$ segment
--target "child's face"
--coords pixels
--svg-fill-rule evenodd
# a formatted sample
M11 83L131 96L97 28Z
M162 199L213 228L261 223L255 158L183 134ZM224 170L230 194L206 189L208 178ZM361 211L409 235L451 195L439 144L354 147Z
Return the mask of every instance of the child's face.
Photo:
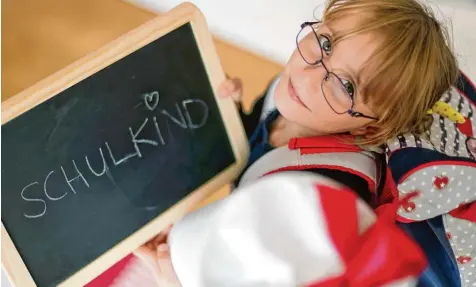
M358 18L352 14L334 22L331 27L322 23L316 31L323 48L323 61L325 66L344 81L345 90L331 80L324 83L324 88L320 88L327 73L321 62L317 65L310 65L304 61L301 54L320 57L320 49L313 33L307 34L301 41L300 47L301 53L296 49L288 61L285 70L275 91L275 97L277 108L286 119L313 130L318 134L330 134L350 131L361 135L365 129L363 129L375 120L363 118L355 118L346 113L338 114L332 109L328 102L339 112L346 111L345 106L351 103L350 99L346 97L349 92L354 94L354 102L353 111L359 112L372 117L377 117L370 105L362 102L362 90L359 86L369 75L357 74L361 69L362 65L369 59L377 47L377 36L369 33L360 34L343 39L337 45L333 45L332 32L351 29L356 25ZM332 75L332 79L337 79Z

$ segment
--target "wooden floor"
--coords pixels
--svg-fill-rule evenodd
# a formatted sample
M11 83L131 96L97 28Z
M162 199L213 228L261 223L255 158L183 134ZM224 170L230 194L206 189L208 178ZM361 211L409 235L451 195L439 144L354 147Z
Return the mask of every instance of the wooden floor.
M68 65L105 44L151 19L157 15L126 2L115 0L2 0L2 53L2 75L1 98L2 102L12 96ZM263 92L270 79L282 70L282 66L255 55L221 40L215 38L215 44L225 72L232 77L240 77L244 84L244 103L245 109L249 109L257 95ZM229 188L225 186L203 202L200 206L221 198L228 194Z

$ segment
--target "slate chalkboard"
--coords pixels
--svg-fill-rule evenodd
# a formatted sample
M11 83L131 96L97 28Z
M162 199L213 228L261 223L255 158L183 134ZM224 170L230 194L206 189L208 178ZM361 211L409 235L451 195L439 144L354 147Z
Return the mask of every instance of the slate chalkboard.
M236 161L190 24L186 24L154 41L67 89L2 126L2 221L37 286L55 286L156 217Z

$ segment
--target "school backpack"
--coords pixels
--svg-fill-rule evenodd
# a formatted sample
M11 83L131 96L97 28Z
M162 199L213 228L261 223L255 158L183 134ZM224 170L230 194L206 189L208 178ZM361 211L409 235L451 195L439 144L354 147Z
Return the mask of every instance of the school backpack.
M476 120L476 89L465 74L461 73L457 83L447 91L429 112L434 117L431 127L424 135L404 134L386 142L386 157L390 174L393 179L394 188L391 197L396 198L409 197L400 207L397 212L397 220L403 223L418 222L428 220L441 216L447 239L459 271L461 286L476 286L476 202Z

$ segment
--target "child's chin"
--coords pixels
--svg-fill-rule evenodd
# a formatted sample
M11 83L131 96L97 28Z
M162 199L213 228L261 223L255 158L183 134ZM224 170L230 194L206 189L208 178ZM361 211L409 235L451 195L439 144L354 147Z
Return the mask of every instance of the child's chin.
M285 118L289 120L292 120L293 116L296 112L296 108L297 108L295 104L286 99L281 99L283 98L276 97L275 99L276 107L280 114Z
M303 125L302 124L303 119L307 118L306 113L310 112L305 108L295 103L289 103L284 102L280 104L279 105L276 101L276 106L281 116L290 121L296 123Z
M295 101L291 99L289 95L284 93L277 93L279 92L275 93L275 103L277 108L280 113L284 116L287 114L298 112L300 110L304 108L304 107Z

